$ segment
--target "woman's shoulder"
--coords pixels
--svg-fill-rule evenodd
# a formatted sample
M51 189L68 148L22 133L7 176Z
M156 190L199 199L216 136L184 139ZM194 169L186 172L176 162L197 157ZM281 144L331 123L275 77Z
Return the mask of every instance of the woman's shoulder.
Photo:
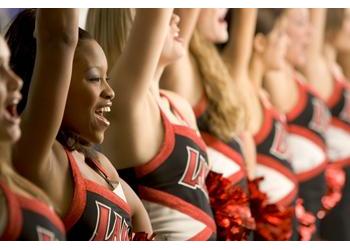
M194 112L192 107L188 101L183 97L179 95L172 91L166 90L161 90L161 94L166 96L172 103L175 107L181 114L186 120L192 128L197 129L196 120Z

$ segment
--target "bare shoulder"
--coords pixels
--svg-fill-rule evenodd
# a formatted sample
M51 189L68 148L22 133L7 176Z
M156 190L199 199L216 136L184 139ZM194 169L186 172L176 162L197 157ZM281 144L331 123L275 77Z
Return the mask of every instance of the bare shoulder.
M0 236L2 235L4 231L7 224L7 205L5 196L2 190L0 188Z
M186 99L179 95L174 92L166 90L161 90L161 92L165 94L174 104L179 111L180 111L182 116L189 122L190 122L190 126L195 129L197 129L196 120L194 112L191 105L190 104Z

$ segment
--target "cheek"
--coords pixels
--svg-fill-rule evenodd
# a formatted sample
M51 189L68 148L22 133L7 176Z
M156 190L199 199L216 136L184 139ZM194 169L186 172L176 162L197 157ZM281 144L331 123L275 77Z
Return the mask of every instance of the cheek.
M210 27L210 24L205 24L207 25L203 25L201 29L199 30L201 34L202 34L205 39L212 40L214 31L215 29L212 27Z
M67 116L69 116L70 120L74 120L78 123L86 122L87 117L90 116L91 111L96 102L98 96L96 96L95 92L91 89L90 89L86 87L82 88L74 88L70 89L70 90L67 101L66 110ZM87 83L82 83L85 84Z

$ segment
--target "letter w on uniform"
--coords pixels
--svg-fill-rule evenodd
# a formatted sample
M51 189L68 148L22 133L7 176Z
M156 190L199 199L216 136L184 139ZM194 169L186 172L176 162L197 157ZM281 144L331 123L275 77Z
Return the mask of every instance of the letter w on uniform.
M203 156L201 156L199 152L191 147L187 147L187 155L188 153L186 168L184 173L179 182L179 184L183 185L192 189L194 189L198 188L204 191L205 194L207 194L205 183L205 178L209 171L209 167L206 161Z
M129 228L125 220L119 214L114 211L108 206L100 202L95 201L97 209L97 215L95 229L93 235L89 240L102 241L122 241L129 240L128 236L129 232ZM112 218L112 212L114 218Z

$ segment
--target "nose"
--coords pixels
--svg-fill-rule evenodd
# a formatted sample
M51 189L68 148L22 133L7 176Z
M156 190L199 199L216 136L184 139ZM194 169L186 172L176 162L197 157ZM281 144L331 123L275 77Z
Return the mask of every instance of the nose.
M115 93L114 91L110 86L107 81L103 81L105 82L103 91L102 92L101 96L106 99L111 100L113 100L115 97Z
M19 91L22 87L23 83L22 79L15 74L16 73L11 70L12 69L8 69L7 76L8 81L7 82L7 86L9 91Z

